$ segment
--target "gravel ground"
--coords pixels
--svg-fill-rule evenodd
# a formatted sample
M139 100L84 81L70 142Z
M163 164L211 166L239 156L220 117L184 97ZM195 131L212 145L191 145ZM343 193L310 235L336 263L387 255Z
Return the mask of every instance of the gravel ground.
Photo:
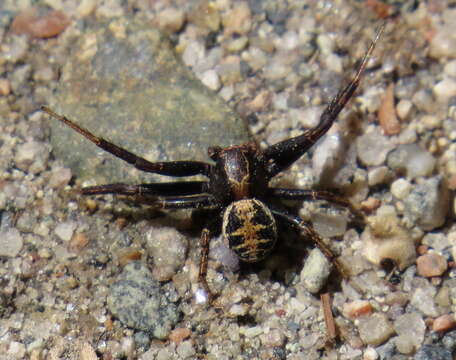
M3 0L0 9L0 359L449 359L456 350L455 284L456 94L456 39L453 26L456 10L450 0L433 0L426 3L377 1L229 0L202 1L166 0L84 0L79 3L68 0L17 1ZM139 21L164 31L178 57L202 83L221 97L247 122L251 134L263 148L315 126L325 105L352 75L385 16L387 24L358 91L329 132L312 150L274 180L274 185L333 190L347 197L367 218L366 225L357 223L345 209L315 201L296 205L294 209L326 238L350 271L350 280L340 280L322 254L284 227L276 251L266 261L250 266L241 265L218 236L211 244L208 284L219 296L213 306L195 303L199 256L198 216L184 211L166 214L115 197L82 198L74 191L88 181L53 150L56 123L38 110L41 104L58 105L73 56L91 58L96 24L105 24L114 37L128 38L130 22ZM338 334L336 341L328 339L319 293L329 293ZM86 41L87 53L74 54L78 39ZM98 124L84 124L95 132ZM98 85L88 81L89 92ZM215 134L203 131L211 141ZM84 159L75 147L75 156Z

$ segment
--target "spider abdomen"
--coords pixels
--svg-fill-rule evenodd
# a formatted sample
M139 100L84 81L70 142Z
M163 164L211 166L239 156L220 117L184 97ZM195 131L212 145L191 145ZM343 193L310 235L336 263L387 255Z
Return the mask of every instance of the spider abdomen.
M277 229L275 220L270 210L260 201L256 199L243 199L234 202L229 205L224 212L222 229L224 237L228 247L233 250L242 261L249 262L256 262L261 260L266 257L273 248L277 239Z

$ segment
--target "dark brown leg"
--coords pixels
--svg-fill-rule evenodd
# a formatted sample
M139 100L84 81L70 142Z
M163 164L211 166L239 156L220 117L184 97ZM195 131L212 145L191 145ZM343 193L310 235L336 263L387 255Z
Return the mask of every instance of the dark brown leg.
M273 197L288 200L323 200L348 208L352 214L356 216L357 220L365 224L364 218L364 214L353 206L348 200L331 192L327 191L314 190L298 189L272 188L269 189L270 192L269 195Z
M196 195L192 196L176 197L172 198L168 197L153 199L150 205L157 208L162 209L216 209L219 205L216 201L214 197L210 195L205 194L203 195Z
M192 182L179 182L157 183L133 185L118 183L86 187L81 190L83 195L90 195L113 194L135 196L133 195L142 196L181 196L194 195L204 193L207 191L207 182L201 181L194 181Z
M320 250L331 263L333 263L339 273L344 279L349 277L349 272L345 268L342 263L338 260L332 251L325 243L318 233L314 230L312 225L308 222L304 222L300 217L293 215L283 210L273 209L271 208L272 213L276 216L287 221L296 228L301 231L303 235L311 240Z
M209 176L211 165L205 162L193 161L154 162L151 162L132 153L100 137L94 135L86 129L78 125L67 118L54 112L46 106L42 106L41 110L70 127L82 135L102 149L127 162L133 165L138 169L147 172L156 173L161 175L178 177L181 176L189 176L201 174L202 175Z
M199 271L198 282L206 293L209 303L211 303L214 298L214 296L209 287L207 281L207 273L209 250L209 246L211 235L209 228L204 228L201 234L200 242L201 252L200 262L199 267Z
M359 85L360 79L367 65L369 59L384 28L383 24L365 55L354 77L346 87L339 91L339 92L330 103L323 112L320 118L320 122L315 128L305 131L302 135L282 141L267 148L264 152L264 159L268 162L266 169L269 177L273 177L288 167L303 155L319 139L328 131L340 112L348 102Z

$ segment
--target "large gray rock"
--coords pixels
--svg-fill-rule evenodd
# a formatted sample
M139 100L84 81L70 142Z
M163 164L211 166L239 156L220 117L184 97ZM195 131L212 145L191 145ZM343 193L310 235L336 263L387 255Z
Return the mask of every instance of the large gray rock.
M71 51L67 64L63 67L61 81L56 98L50 104L55 110L90 130L96 135L101 136L130 151L151 161L185 160L189 159L208 160L207 147L211 145L225 146L245 142L248 138L246 125L223 101L199 82L176 58L168 41L147 23L132 18L121 23L114 19L109 23L88 25L71 45ZM106 153L72 130L52 120L52 142L55 156L60 159L82 180L92 179L98 184L110 182L136 182L150 178L122 161Z

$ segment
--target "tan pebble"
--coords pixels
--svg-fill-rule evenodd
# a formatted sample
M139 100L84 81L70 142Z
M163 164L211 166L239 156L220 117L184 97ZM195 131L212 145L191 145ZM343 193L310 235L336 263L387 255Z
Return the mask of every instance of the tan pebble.
M386 90L384 95L378 112L379 122L382 129L386 135L395 135L399 133L401 129L401 126L396 115L394 101L394 85L395 84L391 83Z
M87 237L84 233L76 233L71 239L69 245L69 247L70 251L75 252L79 252L86 247L89 241Z
M348 318L352 319L365 315L372 313L373 308L369 301L363 300L356 300L354 301L349 303L345 303L343 307L343 314Z
M170 333L169 338L170 341L175 343L178 344L189 337L190 337L191 333L191 331L187 328L176 328Z
M416 252L415 243L408 230L400 226L398 218L394 207L384 205L377 209L377 214L367 218L367 226L361 236L363 243L363 254L366 259L372 263L379 265L386 259L390 259L394 261L401 270L414 263L416 258Z
M5 96L9 95L11 91L11 87L10 83L8 79L0 79L0 94L1 96Z
M95 351L92 347L88 342L83 342L81 345L80 353L80 357L78 357L82 360L97 360L98 358Z
M172 7L170 8L166 8L157 15L156 20L156 24L160 29L172 34L178 32L182 27L185 21L185 13L181 10Z
M85 201L85 205L88 211L92 213L96 211L98 207L97 202L92 199L88 198Z
M271 99L271 93L268 91L262 91L251 101L247 104L248 108L253 112L264 111L270 103Z
M381 201L378 199L373 197L369 197L361 203L361 205L362 209L369 213L370 213L377 209L381 205Z
M448 188L451 190L456 190L456 174L451 176L450 177L448 180Z
M249 8L246 2L242 2L228 13L223 19L223 23L225 31L225 36L230 36L234 33L244 34L248 33L250 29L252 24L251 13Z
M38 16L36 9L28 9L18 14L14 19L11 26L13 33L20 34L26 34L34 38L46 38L55 37L65 30L70 23L70 19L61 11L51 11L43 16Z
M416 262L417 264L417 270L418 274L424 277L429 277L440 276L446 271L447 267L447 263L446 259L442 256L438 254L434 253L428 253L417 258Z
M123 267L132 261L140 260L142 256L142 252L137 249L133 248L124 248L120 250L119 249L118 256L119 265Z
M423 255L427 253L429 249L428 246L424 245L421 245L417 247L417 252L419 255Z
M456 320L454 314L445 314L435 319L432 326L433 331L440 332L445 332L454 329L456 326Z

